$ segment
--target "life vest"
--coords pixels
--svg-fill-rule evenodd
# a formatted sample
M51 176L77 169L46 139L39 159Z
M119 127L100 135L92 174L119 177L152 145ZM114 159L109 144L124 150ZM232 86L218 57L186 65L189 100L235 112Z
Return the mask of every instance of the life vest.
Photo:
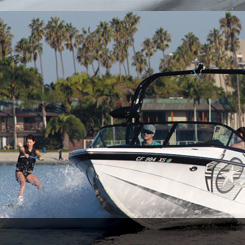
M21 171L26 170L33 171L33 170L36 160L35 158L26 158L22 152L20 152L20 154L18 158L18 163L17 161L16 167L20 169ZM25 148L25 153L29 155L30 156L36 157L37 156L36 154L36 150L34 146L31 152L30 152L27 146L27 145L22 146Z

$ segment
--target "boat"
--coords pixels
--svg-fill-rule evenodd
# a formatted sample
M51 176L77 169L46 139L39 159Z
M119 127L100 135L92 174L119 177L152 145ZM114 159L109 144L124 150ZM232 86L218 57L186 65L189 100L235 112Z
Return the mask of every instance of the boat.
M135 91L131 106L119 108L110 113L112 117L125 119L122 124L105 126L101 128L89 148L72 151L68 159L85 174L92 187L99 202L113 217L130 218L145 227L159 229L190 224L217 223L245 219L245 150L237 147L237 142L245 144L245 140L237 131L222 123L191 121L145 122L141 121L141 111L145 90L151 83L159 77L166 76L194 75L199 77L203 74L245 74L245 70L235 69L206 69L201 63L198 68L191 70L158 73L154 74L143 80ZM152 145L144 145L144 135L147 129L149 134L153 134L156 143Z

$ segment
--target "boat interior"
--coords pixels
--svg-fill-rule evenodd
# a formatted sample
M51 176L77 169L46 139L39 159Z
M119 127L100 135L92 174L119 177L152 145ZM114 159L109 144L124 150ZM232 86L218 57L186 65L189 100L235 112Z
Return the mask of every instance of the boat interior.
M128 123L117 125L106 126L101 129L90 147L92 148L111 147L158 147L195 146L219 146L223 148L233 148L237 149L237 147L233 147L233 145L239 142L245 142L245 139L241 136L233 129L225 125L217 123L201 122L176 122L154 123L154 125L150 123ZM158 144L151 146L143 146L143 134L145 129L145 125L151 125L155 127L154 139Z

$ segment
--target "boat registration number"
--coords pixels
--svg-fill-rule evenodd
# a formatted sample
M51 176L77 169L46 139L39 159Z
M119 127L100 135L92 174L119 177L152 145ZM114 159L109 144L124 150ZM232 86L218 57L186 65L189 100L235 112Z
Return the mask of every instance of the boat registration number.
M169 158L153 157L148 157L142 156L138 156L137 158L136 156L136 161L140 161L153 162L170 162L173 160Z

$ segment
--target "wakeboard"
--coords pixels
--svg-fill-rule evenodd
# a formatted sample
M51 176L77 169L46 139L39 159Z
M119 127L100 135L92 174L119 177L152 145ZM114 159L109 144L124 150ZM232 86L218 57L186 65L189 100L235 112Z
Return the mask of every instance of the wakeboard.
M9 204L5 204L4 207L11 208L25 207L24 206L23 204L11 203Z

